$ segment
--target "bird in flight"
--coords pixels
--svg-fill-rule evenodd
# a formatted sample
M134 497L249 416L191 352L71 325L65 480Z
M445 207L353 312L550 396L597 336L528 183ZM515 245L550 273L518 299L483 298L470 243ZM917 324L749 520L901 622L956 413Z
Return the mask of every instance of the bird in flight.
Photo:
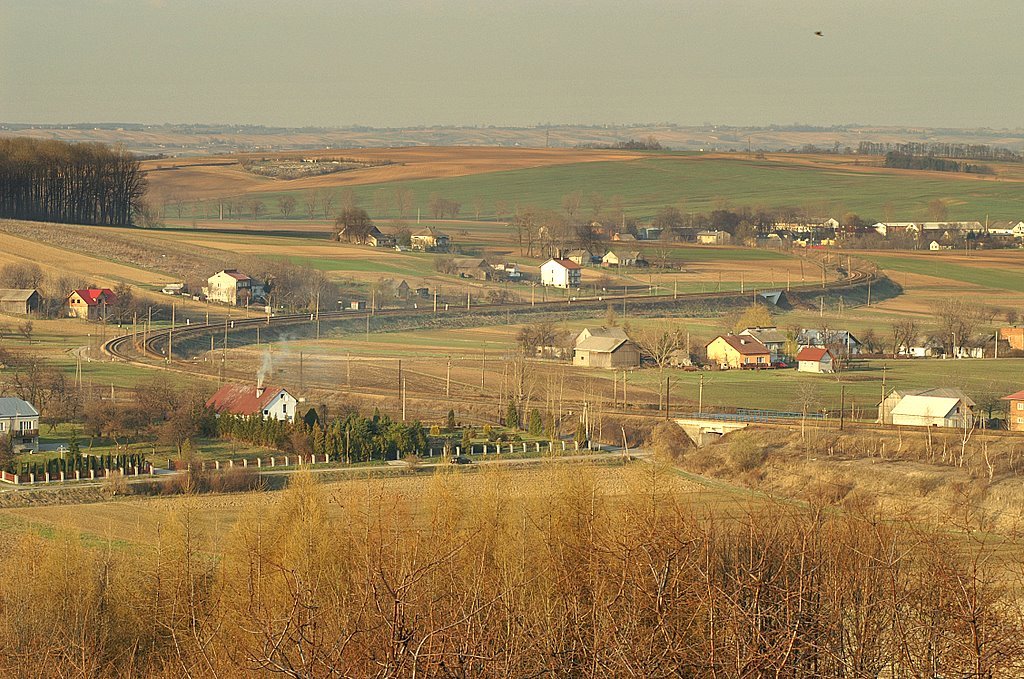
M815 33L814 34L819 37L823 37L823 32L821 31L815 31Z

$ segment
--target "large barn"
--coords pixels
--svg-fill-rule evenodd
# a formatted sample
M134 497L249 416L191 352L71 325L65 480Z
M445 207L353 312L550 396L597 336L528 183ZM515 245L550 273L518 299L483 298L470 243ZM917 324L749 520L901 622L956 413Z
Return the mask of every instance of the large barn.
M613 369L639 367L640 363L640 351L621 328L585 328L577 338L573 352L573 364L579 366Z

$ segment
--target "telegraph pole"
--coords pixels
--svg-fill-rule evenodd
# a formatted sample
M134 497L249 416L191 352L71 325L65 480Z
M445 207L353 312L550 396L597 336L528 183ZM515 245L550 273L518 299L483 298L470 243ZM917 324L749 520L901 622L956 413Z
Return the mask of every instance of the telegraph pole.
M451 380L450 382L451 372L451 359L449 355L447 361L446 386L446 397L450 397L450 388Z

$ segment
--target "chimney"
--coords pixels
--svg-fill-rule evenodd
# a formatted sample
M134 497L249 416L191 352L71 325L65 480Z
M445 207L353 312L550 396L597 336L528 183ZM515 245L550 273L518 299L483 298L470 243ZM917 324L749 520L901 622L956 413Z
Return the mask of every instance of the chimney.
M259 398L262 396L265 391L263 384L263 378L261 374L257 380L256 393L256 397Z

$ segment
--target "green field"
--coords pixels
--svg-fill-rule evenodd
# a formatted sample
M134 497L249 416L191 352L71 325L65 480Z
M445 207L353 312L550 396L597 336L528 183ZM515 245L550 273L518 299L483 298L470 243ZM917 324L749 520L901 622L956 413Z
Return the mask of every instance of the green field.
M951 262L943 258L918 255L871 255L866 256L887 271L895 271L937 277L999 290L1008 290L1018 292L1024 290L1024 267L1015 269L965 265ZM1024 264L1024 257L1020 257L1020 264Z
M1024 193L1017 182L988 181L924 173L886 174L854 171L841 167L817 167L774 160L659 155L630 161L579 163L549 167L484 173L469 176L355 186L351 187L362 206L371 207L376 190L410 189L415 195L415 204L424 208L432 194L460 201L466 215L477 198L484 206L483 218L493 216L495 201L502 200L512 206L532 206L562 210L562 196L577 191L585 195L580 214L590 214L586 196L597 193L606 198L605 208L613 196L619 196L629 216L648 218L664 205L679 205L687 212L706 212L723 206L806 207L818 212L838 215L850 210L870 218L881 219L883 206L888 204L900 219L924 218L930 200L946 199L951 219L1019 219L1024 212ZM284 192L259 193L259 198L271 207Z

